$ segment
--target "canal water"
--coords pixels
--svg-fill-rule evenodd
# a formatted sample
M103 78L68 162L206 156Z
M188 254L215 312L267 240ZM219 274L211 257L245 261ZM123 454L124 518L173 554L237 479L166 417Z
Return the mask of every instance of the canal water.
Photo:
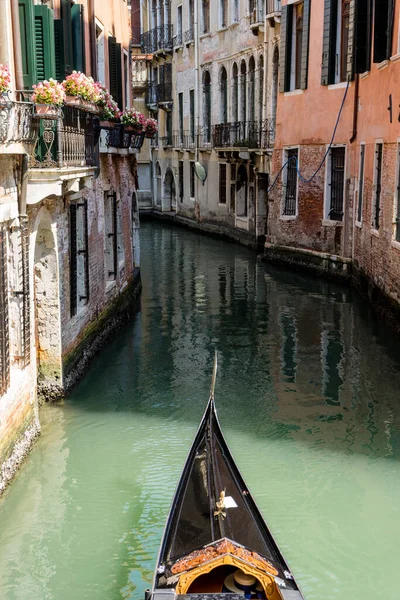
M95 359L86 375L63 405L41 409L43 432L30 457L0 503L0 600L117 600L143 597L144 589L149 586L167 512L184 461L208 398L214 350L218 348L220 359L215 398L223 430L244 477L308 600L396 600L400 595L397 574L400 555L400 343L348 289L293 272L272 268L257 262L253 253L239 246L164 225L144 223L141 230L143 292L140 312Z

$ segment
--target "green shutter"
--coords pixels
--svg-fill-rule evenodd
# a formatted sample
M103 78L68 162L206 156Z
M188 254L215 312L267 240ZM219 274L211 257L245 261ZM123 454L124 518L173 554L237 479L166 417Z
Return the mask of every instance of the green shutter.
M24 85L25 89L31 89L33 84L37 82L36 71L36 57L35 48L34 25L34 21L33 4L32 0L18 0L21 41L21 46L22 62Z
M122 79L122 52L120 43L116 43L116 65L117 87L117 105L123 109L123 102Z
M321 84L326 86L334 82L335 78L336 56L336 40L337 18L337 0L325 0L324 9L323 47L322 52L322 61Z
M363 73L370 70L371 60L372 19L372 0L356 0L355 13L354 51L355 57L355 73Z
M347 67L347 76L348 80L354 80L354 68L355 54L354 49L355 37L355 0L350 0L349 19L349 23L348 44Z
M55 78L55 56L54 33L54 21L52 9L44 5L34 5L35 36L35 43L37 70L37 80L42 81L46 79Z
M116 102L118 102L117 98L118 98L117 68L116 45L116 38L111 36L108 39L108 48L109 70L109 87L110 93L113 97ZM118 106L122 109L121 105Z
M73 66L74 70L85 72L85 42L84 19L84 7L80 4L74 4L71 9L72 31L73 59Z
M63 81L65 77L65 67L64 28L64 24L62 19L55 19L54 22L54 28L55 50L55 63L56 79L59 81Z
M307 89L308 75L309 45L310 19L311 5L311 0L304 0L303 17L303 25L302 46L301 53L302 51L301 60L300 89Z
M65 68L65 72L68 74L72 73L73 69L73 54L72 31L71 4L71 0L61 0L61 16L63 21L64 37L64 46Z
M286 92L286 76L287 54L287 40L288 36L287 34L288 16L289 12L288 10L289 6L282 6L281 13L281 19L280 42L280 50L279 73L279 92Z

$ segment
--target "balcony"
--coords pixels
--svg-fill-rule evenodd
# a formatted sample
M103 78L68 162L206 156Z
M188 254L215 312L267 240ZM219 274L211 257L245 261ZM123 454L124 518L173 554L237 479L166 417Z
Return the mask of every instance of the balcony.
M144 91L148 85L148 67L149 61L148 57L141 55L132 55L132 83L133 89L138 91L139 93Z
M172 102L172 82L169 82L165 83L165 82L157 85L156 91L157 101L158 104Z
M165 53L172 52L173 46L173 25L162 25L141 34L141 50L143 54Z
M279 17L281 12L281 0L267 0L266 7L266 17L271 20L275 20L275 17Z
M173 47L176 51L177 50L182 47L183 43L183 39L182 32L180 32L173 36Z
M194 132L184 131L178 132L180 131L175 131L173 135L173 147L180 150L194 151L195 147L195 136Z
M129 150L130 149L140 149L143 144L145 136L144 134L138 134L128 130L124 125L120 124L116 124L112 128L107 129L106 144L107 146L112 148Z
M17 101L8 101L0 105L0 153L19 153L23 150L15 145L20 144L24 144L33 145L36 141L38 133L38 121L34 117L34 106L31 102Z
M263 31L264 20L263 3L259 1L255 1L253 0L252 5L250 12L250 27L254 35L258 35L259 31Z
M184 33L184 44L187 45L191 44L194 40L194 30L195 29L191 28Z
M228 123L218 124L213 127L213 144L215 148L228 149L262 149L266 150L271 148L273 144L274 133L271 121L266 120L262 121L255 121Z

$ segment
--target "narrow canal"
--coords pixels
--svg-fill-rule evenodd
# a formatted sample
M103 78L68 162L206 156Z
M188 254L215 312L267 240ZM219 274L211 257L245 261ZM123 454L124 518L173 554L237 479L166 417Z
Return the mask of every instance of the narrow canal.
M93 362L89 372L62 406L42 408L43 434L26 464L0 503L0 600L114 600L142 598L143 590L149 585L167 512L183 463L207 400L215 346L221 357L215 397L221 422L236 461L308 600L394 600L399 597L397 577L400 531L400 343L347 288L257 263L253 253L241 247L171 227L145 223L141 229L143 290L141 311Z

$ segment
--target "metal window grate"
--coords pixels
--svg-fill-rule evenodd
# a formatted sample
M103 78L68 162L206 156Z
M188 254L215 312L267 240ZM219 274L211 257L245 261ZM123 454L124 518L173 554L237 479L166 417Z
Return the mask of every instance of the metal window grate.
M373 217L373 226L377 231L380 226L381 197L381 189L382 167L383 144L379 143L376 147L376 172L375 193L375 197Z
M179 197L182 203L184 196L184 165L183 161L179 161Z
M7 247L6 232L5 228L0 228L0 394L4 394L9 385L10 377L9 335L9 322L8 299L7 255Z
M360 169L359 174L358 197L358 204L357 217L358 223L362 221L363 194L364 190L364 174L365 152L365 145L360 145Z
M194 162L190 162L190 194L191 198L194 198L195 196L195 167Z
M287 160L289 160L286 169L286 174L285 195L284 200L283 215L288 216L296 216L297 190L297 167L298 149L291 149L287 151Z
M331 159L330 206L328 217L331 220L342 221L343 217L344 185L345 152L345 147L331 148Z
M224 204L226 204L227 198L227 186L226 173L227 175L226 168L226 164L220 164L219 167L219 203Z

